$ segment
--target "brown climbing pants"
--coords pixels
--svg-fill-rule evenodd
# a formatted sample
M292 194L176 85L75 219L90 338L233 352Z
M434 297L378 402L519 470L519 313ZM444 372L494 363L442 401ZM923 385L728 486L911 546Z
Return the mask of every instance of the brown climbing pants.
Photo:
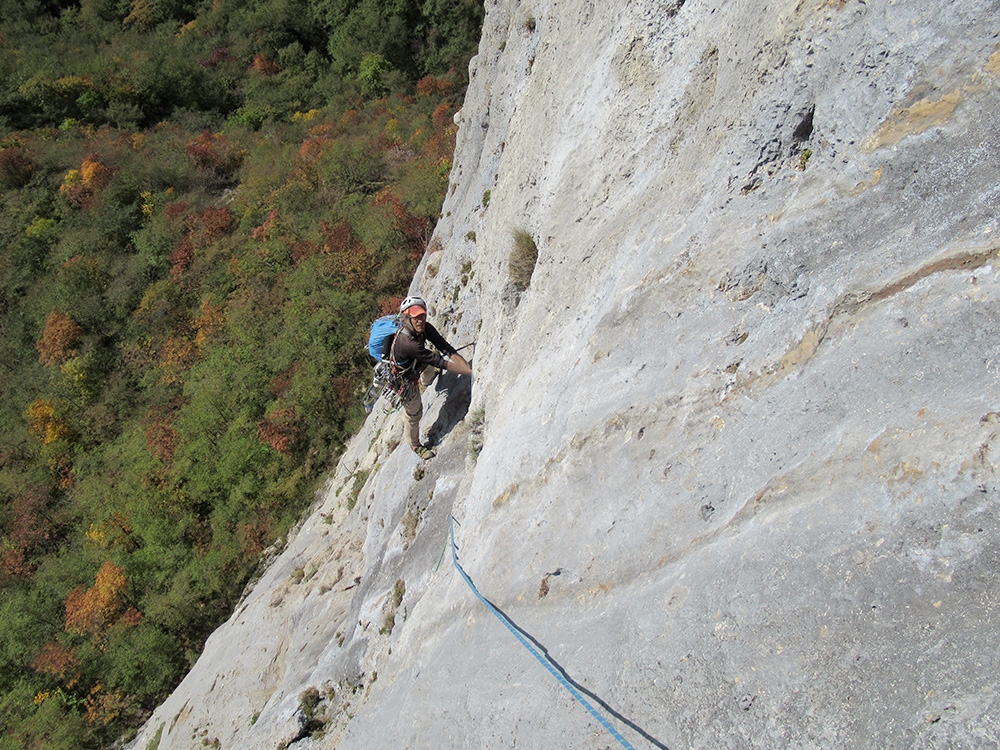
M419 377L419 387L413 387L410 394L403 404L405 424L404 429L404 435L407 443L412 450L421 445L420 438L420 421L423 414L423 410L421 393L423 389L429 386L438 373L438 369L431 367L426 367Z

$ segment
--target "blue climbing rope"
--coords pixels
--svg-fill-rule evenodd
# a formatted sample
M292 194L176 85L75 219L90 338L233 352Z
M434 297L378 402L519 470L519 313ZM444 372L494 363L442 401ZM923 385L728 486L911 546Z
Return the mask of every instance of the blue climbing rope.
M552 676L570 692L573 696L620 744L624 748L631 750L636 750L579 692L512 624L507 617L480 593L471 579L458 561L454 530L455 519L452 515L450 526L452 557L454 565L470 589L476 596L539 662L549 671Z

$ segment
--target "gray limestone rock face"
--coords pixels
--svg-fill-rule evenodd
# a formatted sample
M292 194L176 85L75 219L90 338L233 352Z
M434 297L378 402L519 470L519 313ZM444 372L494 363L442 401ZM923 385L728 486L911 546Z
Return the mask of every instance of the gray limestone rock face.
M917 748L1000 747L1000 56L997 1L910 3L881 0L620 2L488 2L483 36L463 110L450 186L436 238L411 287L429 302L432 322L456 345L470 344L475 381L445 373L425 393L424 429L440 455L424 463L403 447L400 416L376 407L314 508L132 747L187 748L217 739L223 748L607 748ZM539 255L526 290L512 283L509 264L517 231L531 234ZM488 607L453 565L452 527L458 559Z

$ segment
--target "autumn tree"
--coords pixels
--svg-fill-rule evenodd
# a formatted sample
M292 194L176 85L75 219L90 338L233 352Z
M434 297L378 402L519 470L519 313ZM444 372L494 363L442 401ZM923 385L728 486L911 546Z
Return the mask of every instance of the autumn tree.
M116 173L115 169L100 162L97 157L92 155L87 157L82 163L79 169L72 169L68 171L59 190L72 205L78 208L90 208L93 204L93 198L105 188L111 181Z
M244 155L240 149L227 138L220 134L213 134L206 129L202 134L190 140L185 149L185 153L192 162L208 179L210 185L221 185L229 181L242 162Z
M35 658L31 667L37 672L54 676L58 679L67 687L73 687L79 676L78 671L80 664L74 648L66 646L58 641L50 641L44 645L41 651Z
M120 617L138 623L138 612L132 608L126 609L128 582L122 567L107 561L96 574L94 586L87 588L81 585L72 590L67 597L65 605L65 628L67 632L100 639Z
M6 539L8 548L18 550L24 554L32 553L48 544L55 537L55 526L48 514L48 507L52 500L52 491L48 488L38 484L27 488L11 500L7 509ZM10 558L16 559L16 555Z
M183 397L174 397L167 405L152 405L143 419L144 435L147 447L152 454L169 466L172 461L177 441L177 430L175 424L178 412L185 403Z
M19 188L27 184L38 169L38 164L19 148L1 148L0 153L0 186L7 188Z
M74 347L78 342L83 330L70 316L53 307L47 318L42 337L36 344L42 364L49 366L60 365L76 355Z
M7 579L30 578L34 571L34 566L27 560L24 549L17 546L8 540L2 540L0 544L0 584L4 583Z
M185 221L186 233L175 246L169 256L171 278L174 282L192 284L198 279L188 279L188 271L195 262L197 252L231 234L235 227L235 213L227 206L210 206L201 211L188 216Z
M273 411L265 418L258 422L258 434L261 442L279 453L290 455L295 447L299 436L299 429L296 424L297 419L293 410L286 408L281 408Z
M25 413L29 429L34 436L40 440L42 444L47 446L60 441L69 439L71 432L69 425L61 415L57 402L50 399L38 399L29 405Z

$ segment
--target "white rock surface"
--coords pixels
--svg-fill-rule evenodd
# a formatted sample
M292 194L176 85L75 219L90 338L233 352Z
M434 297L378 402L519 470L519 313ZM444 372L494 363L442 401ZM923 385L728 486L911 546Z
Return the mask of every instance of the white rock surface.
M427 257L411 287L430 301L432 318L457 346L474 341L475 384L445 375L425 395L425 427L439 443L439 457L425 465L399 444L400 418L376 412L350 446L318 507L131 746L135 748L512 748L602 748L620 745L473 595L450 562L449 519L454 514L461 561L481 592L544 647L628 743L637 748L1000 747L1000 538L998 472L1000 461L1000 46L997 1L917 2L838 0L632 2L488 0L485 28L461 122L451 187L436 234L444 249ZM524 229L536 239L540 255L530 287L519 295L508 280L513 231ZM315 724L307 727L299 697L309 687L320 691ZM475 461L469 448L480 421L482 449ZM348 499L369 471L352 511Z

